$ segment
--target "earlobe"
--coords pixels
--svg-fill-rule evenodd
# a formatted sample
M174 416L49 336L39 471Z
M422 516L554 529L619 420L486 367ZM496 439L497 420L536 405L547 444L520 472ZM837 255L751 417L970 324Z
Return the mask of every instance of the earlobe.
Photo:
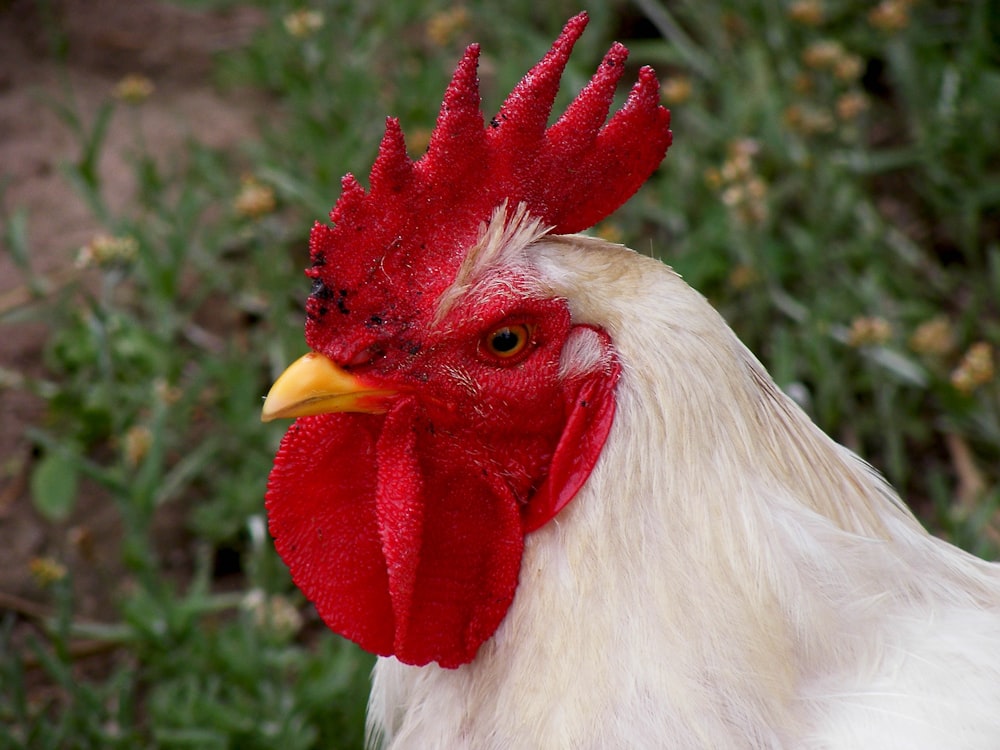
M573 498L586 481L597 462L613 423L615 408L615 388L622 369L612 349L609 337L602 331L590 329L601 337L604 350L601 363L597 368L568 381L565 393L567 420L553 455L546 478L539 489L530 499L522 515L524 532L528 533L541 527L559 513Z

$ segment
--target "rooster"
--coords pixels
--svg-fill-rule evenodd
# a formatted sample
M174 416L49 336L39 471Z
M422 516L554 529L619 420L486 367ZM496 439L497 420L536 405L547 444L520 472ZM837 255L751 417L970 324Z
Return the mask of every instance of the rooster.
M265 497L270 530L294 580L332 629L378 655L368 717L371 743L396 750L646 748L949 748L1000 749L1000 569L927 534L873 468L823 434L777 386L707 301L659 261L581 233L621 206L657 168L672 139L653 70L643 68L623 107L607 119L628 51L615 43L588 84L554 125L547 125L562 71L587 18L571 19L546 56L519 83L490 122L480 115L476 45L469 46L449 86L426 155L410 160L398 122L389 118L367 191L349 174L330 219L312 230L306 339L311 351L283 372L264 401L263 419L295 417L278 450Z

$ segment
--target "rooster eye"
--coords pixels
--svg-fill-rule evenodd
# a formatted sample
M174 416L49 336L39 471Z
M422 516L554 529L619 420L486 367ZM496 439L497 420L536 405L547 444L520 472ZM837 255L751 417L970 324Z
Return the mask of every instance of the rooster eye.
M531 341L531 330L529 326L521 324L503 326L492 331L484 338L484 345L487 352L491 355L503 360L510 360L523 352Z

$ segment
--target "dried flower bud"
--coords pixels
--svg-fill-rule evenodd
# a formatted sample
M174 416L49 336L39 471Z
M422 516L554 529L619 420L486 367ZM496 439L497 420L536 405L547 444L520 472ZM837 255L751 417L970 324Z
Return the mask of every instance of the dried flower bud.
M48 586L65 578L68 572L66 566L54 558L46 556L47 557L35 557L29 563L29 570L39 586Z
M721 196L722 203L731 208L737 206L743 202L745 197L745 191L743 186L739 184L729 185L722 193Z
M705 172L706 183L714 190L721 190L720 199L730 211L731 216L741 223L750 225L761 224L768 217L768 207L765 199L767 195L767 185L755 171L754 158L761 148L759 142L749 138L735 140L728 144L728 158L719 169L711 168Z
M767 191L767 185L761 177L754 175L747 180L745 184L745 188L749 199L757 200L761 200L766 197Z
M838 118L844 121L850 121L855 119L868 108L868 100L866 96L860 92L854 91L850 91L838 97L835 106Z
M669 104L675 105L683 103L689 100L693 91L693 85L690 78L685 76L674 76L664 82L661 86L661 96L664 101Z
M136 105L141 103L150 97L155 89L153 82L146 76L139 74L129 74L120 80L113 89L113 96L126 104Z
M845 56L845 52L841 44L834 40L820 40L807 47L802 54L802 60L807 67L818 69L831 69Z
M75 263L78 268L98 267L105 268L126 265L134 260L138 252L138 243L136 239L130 236L115 236L100 234L93 238L90 242L79 250Z
M864 316L856 318L852 321L847 341L848 345L856 347L879 345L886 343L892 337L892 326L886 319L876 316Z
M624 235L623 231L617 224L610 222L605 222L597 226L595 232L598 237L608 242L617 244L622 242Z
M722 185L723 181L721 173L718 168L713 167L706 168L703 176L706 185L713 190L718 190Z
M759 142L752 138L739 138L730 142L727 147L731 158L751 158L756 156L760 151L761 146Z
M168 383L167 381L161 378L157 378L153 384L154 396L164 404L169 406L179 401L182 395L181 389Z
M323 15L320 11L304 9L300 9L286 15L283 19L283 24L287 32L292 36L298 38L304 38L310 36L323 27L325 20Z
M438 46L445 46L469 25L469 13L465 7L457 7L436 13L430 18L427 24L427 36L432 43Z
M808 26L818 26L822 24L825 18L823 3L819 0L797 0L789 6L788 13L789 17L796 22Z
M137 466L147 454L152 444L153 440L152 434L148 427L141 425L133 425L126 433L124 439L124 452L126 463L131 467Z
M295 636L303 625L303 619L297 608L285 596L278 594L269 595L259 589L251 589L244 597L241 604L242 609L250 614L256 627L269 631L282 638L290 638Z
M849 53L845 53L833 63L833 74L839 79L846 82L853 82L858 80L863 72L864 66L863 60L859 56Z
M254 177L247 177L242 180L241 189L234 201L234 208L238 214L251 218L257 218L274 211L276 203L273 189L256 181Z
M797 104L792 104L783 113L784 124L790 129L805 135L810 135L820 133L828 133L834 130L835 123L833 118L829 113L815 107Z
M728 283L731 288L737 291L745 289L759 281L760 276L756 269L749 265L741 264L734 267L731 271L728 277Z
M425 128L417 128L409 132L406 139L408 150L413 156L420 156L425 153L429 145L432 134L432 130Z
M987 342L977 342L970 347L963 357L957 368L951 373L951 383L956 389L965 393L970 393L980 386L989 382L994 378L995 372L992 347Z
M955 347L955 335L951 324L945 316L939 316L920 324L909 339L909 345L912 350L919 354L940 356L950 353Z
M85 525L78 525L69 529L67 533L67 539L79 556L86 560L91 561L95 558L96 548L95 536L91 528Z
M868 13L869 23L877 29L887 32L899 31L909 24L909 3L905 0L884 0Z

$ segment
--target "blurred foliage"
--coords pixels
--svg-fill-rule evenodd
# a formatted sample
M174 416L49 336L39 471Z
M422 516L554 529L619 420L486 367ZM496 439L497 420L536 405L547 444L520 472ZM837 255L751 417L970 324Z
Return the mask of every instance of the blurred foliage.
M283 426L259 424L260 397L281 368L304 350L301 330L307 231L335 202L343 172L367 175L387 113L400 118L415 157L425 147L449 73L468 42L481 42L484 110L491 113L530 64L541 56L578 2L355 3L340 0L306 3L258 3L268 20L247 47L219 59L215 81L222 90L251 86L270 97L257 142L239 152L217 151L192 141L183 160L164 165L145 150L141 102L157 93L138 77L124 82L91 121L61 99L51 102L79 147L62 169L104 227L76 260L94 282L53 298L31 270L24 212L15 207L4 215L3 238L35 299L27 308L0 314L3 326L35 317L50 323L44 380L3 371L0 383L38 393L48 401L48 420L31 432L40 454L30 483L39 512L56 524L71 514L83 482L96 486L121 520L120 558L126 578L115 583L117 611L108 625L77 617L70 573L55 559L36 566L55 613L25 637L10 618L0 624L0 748L360 748L370 658L326 631L293 587L266 536L262 500L267 472ZM805 0L770 2L639 0L597 4L564 78L563 105L582 87L614 37L630 46L632 63L656 66L673 119L675 143L661 169L633 201L594 231L665 259L714 302L779 381L824 428L885 472L933 529L981 555L996 554L1000 497L1000 383L994 371L1000 336L1000 137L992 114L1000 110L1000 57L996 10L988 2ZM128 117L133 125L138 202L120 213L112 212L98 166L111 118ZM158 537L166 511L183 518L184 545L168 549ZM96 676L83 672L80 644L96 644L108 656ZM230 0L187 0L206 12L235 4ZM52 15L52 39L65 39Z
M994 369L1000 334L1000 135L987 114L1000 104L1000 54L990 2L940 3L887 0L878 4L805 0L737 6L639 1L651 25L665 37L633 45L633 55L657 65L665 80L665 98L673 98L675 145L654 181L618 222L656 248L690 283L710 297L784 388L794 395L822 427L881 469L933 527L984 555L996 552L996 513L1000 500L1000 394ZM968 359L978 351L981 367L973 375Z

